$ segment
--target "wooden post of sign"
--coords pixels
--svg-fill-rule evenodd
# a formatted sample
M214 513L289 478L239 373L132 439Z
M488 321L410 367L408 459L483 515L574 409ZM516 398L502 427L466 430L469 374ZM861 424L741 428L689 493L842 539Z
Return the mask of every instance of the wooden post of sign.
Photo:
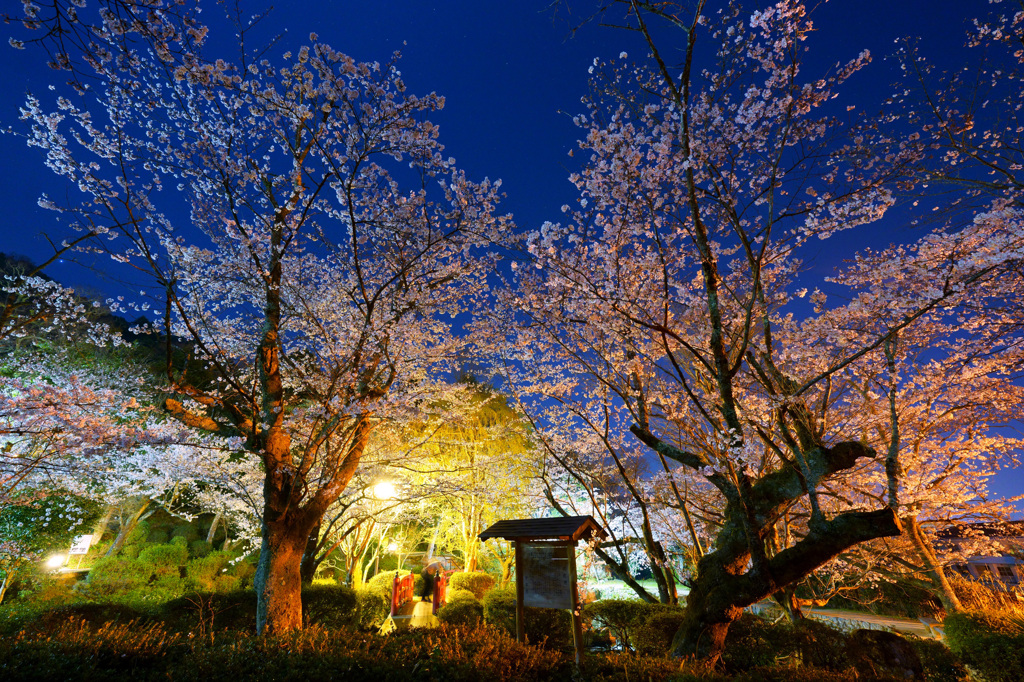
M581 612L582 608L577 583L577 571L575 555L575 542L566 546L568 558L568 568L570 575L570 585L572 604L572 624L576 666L581 665L583 654L583 640Z
M523 542L519 539L515 539L515 546L516 578L516 636L518 642L525 642L525 622L524 618L525 614L524 607L525 583L523 553Z

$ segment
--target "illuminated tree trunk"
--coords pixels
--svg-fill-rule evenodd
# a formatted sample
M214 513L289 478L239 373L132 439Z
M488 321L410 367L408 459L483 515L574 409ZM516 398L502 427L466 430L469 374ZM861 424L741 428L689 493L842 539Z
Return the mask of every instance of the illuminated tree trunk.
M262 530L262 547L254 581L257 597L257 631L263 634L279 634L302 628L301 581L300 566L303 552L315 520L303 522L291 518L278 522L264 522Z
M904 518L906 534L917 551L924 565L936 593L947 613L962 611L963 607L958 597L949 582L941 564L938 560L927 538L922 531L916 516L909 515Z
M117 535L105 555L109 557L117 556L124 544L128 536L138 525L143 520L153 513L154 510L150 510L151 500L147 499L143 499L139 508L126 523L122 524Z

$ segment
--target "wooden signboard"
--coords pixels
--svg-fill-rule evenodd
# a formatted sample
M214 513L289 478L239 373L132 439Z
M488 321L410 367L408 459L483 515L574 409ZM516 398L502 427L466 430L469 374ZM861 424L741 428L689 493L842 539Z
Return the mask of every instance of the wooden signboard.
M499 521L480 534L480 540L499 537L514 542L516 567L516 628L518 641L525 641L524 606L571 610L577 666L581 661L583 651L581 608L576 578L575 548L579 540L594 536L605 537L605 533L591 516L583 516Z
M522 556L522 565L517 567L517 571L522 570L524 581L523 605L530 607L565 609L570 609L574 606L572 596L574 577L570 575L568 554L575 549L566 545L534 542L524 544Z

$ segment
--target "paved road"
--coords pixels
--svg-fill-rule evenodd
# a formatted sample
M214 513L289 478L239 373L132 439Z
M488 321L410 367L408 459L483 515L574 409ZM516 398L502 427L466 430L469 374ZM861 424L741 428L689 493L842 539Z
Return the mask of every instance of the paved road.
M941 638L941 627L937 630L921 621L848 610L821 608L808 608L803 611L806 616L834 625L842 629L890 629L908 634L912 634L924 638ZM755 612L774 611L782 613L774 603L761 602L750 609Z

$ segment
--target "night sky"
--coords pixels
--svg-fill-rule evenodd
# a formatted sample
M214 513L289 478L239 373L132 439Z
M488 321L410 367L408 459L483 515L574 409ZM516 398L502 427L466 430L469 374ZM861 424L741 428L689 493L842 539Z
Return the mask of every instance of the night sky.
M396 49L404 54L399 66L411 93L438 92L446 97L446 109L431 118L441 129L441 140L471 178L501 178L507 198L503 206L524 230L536 229L544 221L561 219L559 207L575 198L567 178L581 160L567 156L580 135L570 118L583 110L580 99L588 90L588 68L595 58L608 59L626 50L632 60L646 53L637 35L592 24L572 31L594 3L572 0L573 16L562 6L553 9L551 0L425 2L421 0L320 0L316 2L277 2L259 30L265 39L286 28L286 35L271 51L271 59L306 42L310 33L359 61L386 61ZM817 32L810 40L805 75L819 75L838 62L845 62L869 48L875 61L843 88L841 98L861 110L873 110L896 78L894 61L883 59L894 51L896 37L921 36L923 51L944 69L961 68L965 60L964 35L970 13L986 11L987 0L835 0L810 6ZM26 255L37 261L48 256L49 247L39 233L44 230L59 240L64 235L53 213L37 207L36 200L44 190L59 202L65 194L56 177L43 166L43 154L13 135L0 135L0 206L0 251ZM28 91L43 95L50 83L63 83L63 75L48 69L40 49L10 49L5 38L0 45L4 68L0 68L0 128L26 131L17 111ZM819 266L829 267L856 247L915 237L911 229L891 222L842 234L840 239L822 243ZM58 263L47 273L64 283L110 293L118 286L72 263ZM996 492L1011 496L1023 487L1014 475L1002 475L995 484ZM204 18L224 12L215 2L206 2ZM7 11L17 12L17 0L3 0Z

